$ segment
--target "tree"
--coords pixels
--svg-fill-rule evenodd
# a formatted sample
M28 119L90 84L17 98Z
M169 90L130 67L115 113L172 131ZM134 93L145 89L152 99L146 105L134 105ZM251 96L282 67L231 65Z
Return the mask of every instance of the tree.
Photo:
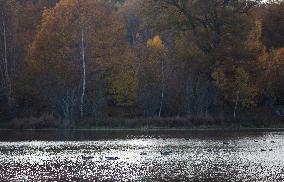
M219 88L221 90L225 100L232 103L233 105L233 117L235 121L237 118L237 111L239 107L245 107L250 108L250 107L255 105L255 98L257 94L257 91L255 85L250 84L250 77L246 70L245 71L243 67L239 67L234 70L233 76L232 78L228 78L224 70L220 69L216 70L214 74L214 77Z
M264 44L268 49L275 48L280 48L284 46L284 2L280 2L282 3L275 3L269 4L265 15L264 16L262 23L262 39Z
M160 105L158 115L160 117L161 117L161 113L163 108L165 91L165 61L164 63L165 55L164 57L165 51L165 47L160 37L161 36L156 36L152 39L149 39L147 42L147 46L152 49L153 49L158 52L158 54L161 64L161 88Z
M118 63L120 64L114 66L114 70L112 71L111 80L111 85L110 92L117 106L128 107L134 107L137 103L138 93L138 89L139 85L137 65L132 61L134 60L133 55L130 48L128 48L129 52L125 52L123 56L122 62Z
M176 90L182 90L181 94L182 96L182 104L183 108L180 108L184 114L191 115L202 115L208 113L210 100L209 102L208 96L213 98L212 95L207 96L207 89L210 85L208 81L207 71L209 63L207 56L199 49L191 38L192 36L190 32L184 32L177 37L175 46L174 51L173 65L175 65L174 68L178 74L181 80L181 84L175 86Z
M260 92L263 104L267 106L280 105L284 105L283 100L284 96L283 94L284 74L283 70L284 62L284 48L279 48L281 49L277 49L265 52L260 56L258 64L259 72L261 73L257 79Z
M160 0L150 0L144 1L145 7L143 11L146 20L150 27L154 27L152 31L157 31L161 34L167 30L171 32L175 40L181 34L192 46L187 47L190 48L195 47L197 52L201 51L201 59L205 57L203 65L207 64L199 73L201 79L197 79L201 86L205 86L206 87L201 89L203 97L202 107L205 113L207 113L209 109L213 111L217 104L218 104L216 99L218 96L212 75L219 66L232 61L237 62L244 59L243 58L245 52L244 45L250 32L251 24L249 17L249 13L252 8L257 6L258 1L229 1L226 3L220 0L208 1L203 0L193 1ZM191 84L193 89L195 84ZM195 80L191 78L186 80Z
M227 61L219 65L212 74L216 84L219 90L220 94L228 105L233 108L233 117L235 121L237 118L237 111L241 108L252 108L257 105L256 98L259 93L259 89L256 83L257 78L256 75L259 74L258 67L258 60L261 55L265 52L265 48L262 44L261 39L261 24L258 20L252 19L253 23L249 24L250 28L248 32L246 37L246 41L235 41L229 54L227 54Z
M62 116L64 108L63 100L71 93L75 93L76 105L72 106L77 108L79 103L79 112L82 117L85 104L88 109L88 113L92 112L96 101L93 100L96 93L93 93L100 79L104 79L104 82L110 82L110 80L103 78L107 75L111 75L116 66L123 63L123 52L127 51L128 45L125 38L126 32L125 26L122 17L116 10L111 2L101 1L92 1L62 0L55 7L49 10L45 10L40 29L30 49L30 55L27 60L28 64L35 73L33 83L41 93L40 94L48 103L48 112L54 111Z
M15 82L14 82L16 71L16 65L17 63L16 56L18 29L18 23L19 7L17 2L13 0L9 0L5 1L1 0L0 3L0 22L1 26L0 31L0 39L1 37L0 52L1 59L0 66L1 76L0 78L1 84L4 89L5 96L7 101L6 103L8 107L8 111L11 115L11 112L14 108L15 101L14 92Z

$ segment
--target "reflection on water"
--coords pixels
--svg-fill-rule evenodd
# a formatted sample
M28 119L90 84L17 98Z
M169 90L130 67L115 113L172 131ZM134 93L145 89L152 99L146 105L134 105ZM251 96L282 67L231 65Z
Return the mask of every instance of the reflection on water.
M280 132L189 132L184 131L174 132L108 132L61 132L49 131L32 133L27 131L23 132L1 131L0 154L0 180L17 181L43 181L47 180L56 181L145 181L284 181L284 133Z

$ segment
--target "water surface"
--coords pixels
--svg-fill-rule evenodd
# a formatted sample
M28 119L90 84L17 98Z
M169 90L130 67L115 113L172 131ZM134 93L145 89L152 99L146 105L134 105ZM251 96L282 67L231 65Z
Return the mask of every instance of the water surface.
M99 131L0 131L0 181L115 181L284 181L284 132L260 131L166 131Z

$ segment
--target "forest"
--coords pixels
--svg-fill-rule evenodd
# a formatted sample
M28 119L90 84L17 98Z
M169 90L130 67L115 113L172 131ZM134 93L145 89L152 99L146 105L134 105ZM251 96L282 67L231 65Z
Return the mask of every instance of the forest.
M104 125L105 121L111 125L116 126L124 120L130 125L142 125L151 122L158 122L158 126L163 126L165 120L169 126L204 123L219 124L244 122L264 123L268 126L276 121L284 126L284 1L237 0L37 0L0 0L0 126L8 125L15 128L68 127Z

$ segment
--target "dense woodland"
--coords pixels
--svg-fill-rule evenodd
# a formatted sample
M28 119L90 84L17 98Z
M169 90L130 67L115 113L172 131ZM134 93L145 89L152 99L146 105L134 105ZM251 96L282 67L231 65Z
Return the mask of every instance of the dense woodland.
M114 0L0 0L0 117L3 122L18 118L39 117L45 115L50 115L68 122L79 122L85 119L156 117L196 116L205 117L222 117L237 120L242 116L273 116L282 117L284 110L284 1L263 2L255 0L129 0L122 1Z

